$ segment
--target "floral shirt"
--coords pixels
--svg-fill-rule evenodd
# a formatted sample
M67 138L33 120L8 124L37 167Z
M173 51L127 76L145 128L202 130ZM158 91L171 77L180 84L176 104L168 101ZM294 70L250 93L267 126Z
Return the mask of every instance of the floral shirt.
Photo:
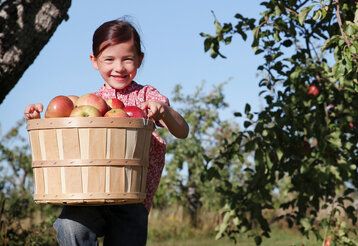
M168 98L160 94L158 90L153 87L149 85L144 86L137 83L133 81L132 83L123 89L119 90L102 86L96 94L106 100L112 98L118 98L123 102L125 106L129 105L134 106L140 106L143 102L148 101L152 101L163 102L169 105L169 101ZM144 203L149 212L150 210L155 192L158 188L162 172L164 167L165 161L166 144L164 140L160 137L158 133L154 131L152 135L150 147L149 158L149 163L147 176L146 193L146 197Z

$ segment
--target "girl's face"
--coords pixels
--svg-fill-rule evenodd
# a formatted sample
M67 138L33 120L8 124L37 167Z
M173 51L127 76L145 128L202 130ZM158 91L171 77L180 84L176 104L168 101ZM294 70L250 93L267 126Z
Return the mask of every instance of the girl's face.
M91 54L90 58L95 69L97 69L101 75L105 82L105 86L108 88L110 87L116 89L122 89L129 85L133 80L137 73L137 70L140 66L144 55L137 54L133 40L130 40L125 42L114 45L109 46L102 51L99 56L95 57Z

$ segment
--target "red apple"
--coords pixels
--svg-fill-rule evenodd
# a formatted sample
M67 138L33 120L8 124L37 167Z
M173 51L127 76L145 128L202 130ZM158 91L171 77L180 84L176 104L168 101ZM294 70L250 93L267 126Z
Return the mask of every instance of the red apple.
M320 93L318 92L320 92L317 86L315 85L311 85L308 87L307 94L315 97Z
M61 95L54 97L49 103L45 112L45 118L65 117L68 117L71 113L74 107L73 103L68 97Z
M102 117L108 110L108 107L106 101L100 97L92 93L88 93L79 97L76 103L76 106L88 105L92 106L96 108L100 111Z
M68 95L67 97L73 102L74 106L76 106L76 103L79 97L75 95Z
M129 115L122 109L116 109L114 108L110 110L105 113L104 117L129 117Z
M352 129L355 127L354 123L353 122L349 122L349 128Z
M137 118L146 118L147 116L145 112L140 108L136 106L126 106L125 108L124 106L124 111L130 116L128 117Z
M329 235L324 241L324 246L330 246L331 244L331 238Z
M88 105L80 105L82 106L78 106L73 109L70 115L70 117L100 117L102 116L100 111L96 108L92 106Z
M125 107L124 103L120 100L116 98L112 98L107 100L106 101L106 102L110 109L123 109Z

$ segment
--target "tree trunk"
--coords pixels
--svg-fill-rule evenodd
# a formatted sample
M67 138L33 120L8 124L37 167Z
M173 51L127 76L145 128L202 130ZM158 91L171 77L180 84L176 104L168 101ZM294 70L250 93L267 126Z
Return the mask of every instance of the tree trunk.
M43 47L45 46L61 22L68 19L67 13L71 4L71 0L0 0L0 105L6 96L16 84L26 70L34 61Z

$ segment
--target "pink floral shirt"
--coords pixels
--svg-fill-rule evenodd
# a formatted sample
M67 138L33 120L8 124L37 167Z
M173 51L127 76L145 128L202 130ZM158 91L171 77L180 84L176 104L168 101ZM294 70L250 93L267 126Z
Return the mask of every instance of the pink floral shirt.
M123 102L125 106L129 105L134 106L140 106L143 102L148 101L152 101L163 102L169 105L169 101L168 98L160 94L158 90L153 87L149 85L144 86L137 83L133 81L132 83L123 89L119 90L102 86L96 94L106 100L112 98L118 98ZM154 131L152 136L149 155L149 164L147 176L146 193L146 197L144 202L146 209L150 210L155 192L158 188L162 172L164 167L165 161L166 144L164 140L160 137L158 133Z

